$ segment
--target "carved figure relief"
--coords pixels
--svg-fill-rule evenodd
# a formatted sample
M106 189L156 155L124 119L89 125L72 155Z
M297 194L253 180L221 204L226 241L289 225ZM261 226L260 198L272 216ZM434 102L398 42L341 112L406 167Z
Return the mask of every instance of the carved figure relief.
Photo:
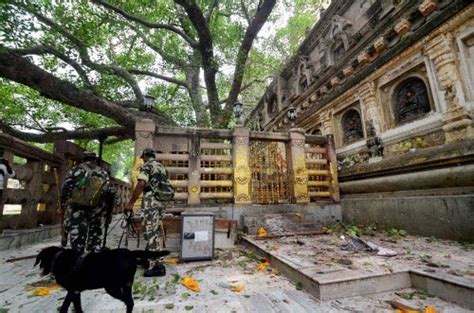
M299 82L302 87L303 90L307 89L311 83L312 81L312 65L308 57L306 56L301 56L300 59L298 67L298 72Z
M342 126L344 137L344 143L350 143L358 140L364 137L361 119L359 112L353 109L349 109L342 117Z
M366 144L368 148L369 157L372 158L378 157L382 157L383 156L384 146L381 139L376 133L374 125L372 120L371 120L367 122L367 134L368 138Z
M420 78L412 77L402 82L395 91L395 112L396 122L401 123L411 121L424 115L429 112L431 108L425 84Z
M352 28L352 23L347 19L338 15L332 17L330 30L327 36L326 42L322 41L321 46L325 48L324 52L319 54L323 56L321 60L322 67L334 65L345 53L349 48L351 44Z

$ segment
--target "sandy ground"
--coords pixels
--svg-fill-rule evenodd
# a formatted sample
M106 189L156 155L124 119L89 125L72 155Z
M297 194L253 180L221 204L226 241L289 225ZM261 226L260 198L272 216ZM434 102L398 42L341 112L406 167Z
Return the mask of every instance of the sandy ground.
M135 312L309 312L394 312L384 300L395 300L420 308L429 305L433 306L440 312L469 312L459 307L445 302L435 297L430 297L414 290L405 290L375 294L370 296L348 298L330 301L319 301L282 276L269 270L256 270L260 260L242 247L237 246L233 249L217 251L217 259L213 261L197 262L176 265L167 264L167 276L156 279L142 277L142 270L137 271L135 283ZM42 248L59 243L59 237L36 244L0 253L0 312L55 312L62 302L66 292L60 289L45 296L34 296L27 286L44 279L39 274L38 268L33 267L34 259L5 263L9 258L35 254ZM427 244L425 238L410 237L396 243L397 247L401 246L411 247L410 242L430 247L433 262L451 265L453 269L461 271L471 270L472 252L465 252L460 246L441 244L438 240ZM337 236L325 236L328 241L326 246L310 246L309 242L301 246L288 238L275 241L281 250L307 258L309 253L314 262L329 262L325 259L321 259L322 249L331 248L335 251L325 251L335 259L328 261L336 264L340 256L337 245ZM125 312L125 306L119 301L112 298L102 290L82 292L82 304L85 312ZM181 285L182 277L189 275L200 283L201 292L194 292ZM411 248L411 255L403 248L397 248L397 251L405 251L404 256L413 255L413 262L420 262L418 249ZM117 227L112 233L109 242L116 246L121 230ZM366 266L363 262L375 262L369 255L368 260L360 261L354 260L354 266ZM230 286L243 286L243 290L239 292L231 291ZM404 299L406 294L414 293L411 300ZM388 260L390 266L395 266L395 258ZM335 245L329 245L332 239ZM464 261L470 256L470 261Z

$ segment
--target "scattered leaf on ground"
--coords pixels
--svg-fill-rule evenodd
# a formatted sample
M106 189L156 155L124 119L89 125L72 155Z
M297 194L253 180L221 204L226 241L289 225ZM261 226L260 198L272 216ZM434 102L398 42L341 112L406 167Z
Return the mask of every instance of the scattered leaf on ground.
M168 309L173 309L174 308L174 304L173 303L169 303L165 305L165 308Z
M173 283L177 284L177 282L178 284L180 280L180 276L179 274L175 274L173 278Z
M209 291L214 295L217 295L219 293L217 291L213 290Z
M295 284L296 290L302 290L303 288L303 287L302 283L298 282Z
M189 297L191 296L191 294L187 292L181 294L181 298L185 300Z
M186 307L185 305L185 310L188 311L192 310L192 309L195 307L191 305L187 305Z

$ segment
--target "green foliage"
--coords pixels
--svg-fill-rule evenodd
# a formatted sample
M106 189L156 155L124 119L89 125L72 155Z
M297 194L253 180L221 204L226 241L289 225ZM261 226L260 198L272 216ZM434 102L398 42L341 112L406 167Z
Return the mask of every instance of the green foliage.
M391 238L396 240L406 236L407 234L407 232L405 230L401 229L391 228L386 231L388 236Z
M56 55L44 54L29 57L34 63L60 79L69 82L74 86L113 101L130 100L134 98L133 91L125 79L110 69L100 69L101 65L118 66L128 69L137 69L188 81L191 69L197 70L198 83L193 86L194 96L181 86L158 79L137 75L136 79L143 92L156 96L156 109L181 126L205 126L215 120L217 116L210 116L206 87L202 79L201 57L180 35L165 29L144 27L89 1L18 0L14 2L0 2L0 33L2 44L10 48L27 48L45 44L53 47L81 66L93 86L92 91L74 68ZM279 0L268 21L255 41L249 55L244 73L243 86L250 85L239 97L246 106L246 113L250 112L265 90L265 78L277 75L304 38L306 30L316 23L320 0ZM46 98L37 91L19 84L0 79L0 119L23 131L44 132L51 128L60 127L70 130L79 128L92 129L118 125L115 121L98 114L87 112ZM238 51L248 25L247 16L253 17L257 9L258 1L248 0L221 0L209 20L209 28L213 38L214 62L219 97L225 100L230 89ZM149 0L108 0L111 4L119 7L128 13L148 21L183 27L190 37L197 38L197 34L189 19L183 16L183 9L170 0L156 0L151 6ZM104 152L104 159L112 164L112 173L119 178L126 177L131 164L132 143L126 142L107 146ZM213 4L215 0L199 0L198 5L206 13ZM86 65L80 56L89 53L91 60L99 65L99 69ZM97 141L77 141L82 146L97 151ZM43 15L59 26L51 26L35 17L35 12ZM71 34L86 47L82 50L71 39L64 35L65 31ZM201 113L204 117L198 120Z

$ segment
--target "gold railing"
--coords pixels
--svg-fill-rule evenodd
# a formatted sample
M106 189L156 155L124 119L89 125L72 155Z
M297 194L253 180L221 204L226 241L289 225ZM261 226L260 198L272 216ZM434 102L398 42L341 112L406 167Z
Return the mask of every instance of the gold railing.
M292 129L287 133L255 132L239 126L232 130L217 130L156 127L151 120L143 120L136 124L136 158L144 148L154 148L157 152L157 158L168 170L172 184L176 190L175 205L196 205L204 203L266 204L287 203L305 203L326 200L339 201L335 154L332 137L306 135L299 129Z

